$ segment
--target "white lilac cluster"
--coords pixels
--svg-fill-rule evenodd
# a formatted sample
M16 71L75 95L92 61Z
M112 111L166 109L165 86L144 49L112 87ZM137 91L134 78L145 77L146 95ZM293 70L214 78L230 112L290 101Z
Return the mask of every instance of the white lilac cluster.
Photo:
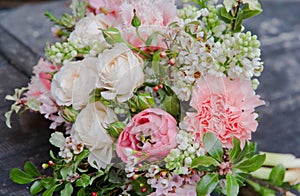
M171 150L169 155L165 158L166 166L166 168L170 170L174 170L173 173L176 174L190 174L191 172L190 168L192 161L195 157L197 157L205 155L206 151L204 148L200 147L199 143L195 142L194 141L193 137L187 132L182 130L180 130L176 137L176 141L178 145L177 148Z
M61 42L56 42L56 43L46 48L46 52L47 58L57 64L60 64L67 60L71 61L74 58L78 56L78 54L87 54L90 52L90 48L89 47L81 48L76 47L72 42L67 42L59 43Z
M257 35L253 35L249 32L234 33L230 34L224 33L228 27L223 22L218 19L216 7L208 6L208 7L197 12L194 8L190 13L184 9L183 9L181 14L187 18L179 21L179 30L176 35L171 49L178 52L175 65L179 69L172 73L174 80L174 90L180 100L188 101L190 98L192 88L196 80L207 73L220 77L221 76L228 76L232 78L245 78L250 80L254 76L259 76L263 69L263 63L260 58L260 43L257 39ZM256 89L259 83L257 79L253 79L253 88ZM187 17L190 16L202 17L202 21L200 21Z
M214 58L218 60L217 64L224 69L224 73L230 77L235 78L243 78L250 79L254 76L259 76L263 69L263 64L260 58L260 43L257 39L256 35L251 36L251 32L247 31L249 32L243 33L235 33L232 35L226 34L221 36L221 40L215 43L211 49L211 53Z
M73 160L74 156L79 154L83 151L84 147L83 143L81 142L76 141L72 136L68 136L70 137L65 138L65 144L60 149L60 151L58 155L64 159L67 163Z

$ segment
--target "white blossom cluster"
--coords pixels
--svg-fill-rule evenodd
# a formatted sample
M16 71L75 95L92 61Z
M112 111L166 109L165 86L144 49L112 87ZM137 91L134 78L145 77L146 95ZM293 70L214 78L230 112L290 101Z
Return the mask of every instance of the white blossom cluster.
M206 151L204 148L200 147L199 143L195 142L194 141L192 137L188 132L182 130L181 129L176 137L176 141L178 145L177 148L171 150L169 155L165 158L166 166L166 168L170 170L174 169L174 174L189 174L190 172L188 168L191 166L192 160L196 157L202 156L205 155Z
M208 73L219 77L222 76L228 76L232 78L243 78L251 80L255 76L259 76L263 69L263 63L260 58L260 43L257 39L257 35L251 35L251 32L231 33L232 34L225 33L228 26L217 18L217 9L213 6L208 6L208 8L197 10L193 9L189 12L184 8L181 14L187 18L178 21L179 29L174 38L174 41L171 50L177 51L177 56L175 65L177 69L171 71L174 78L174 90L180 100L184 101L188 101L191 95L191 91L196 80L203 75ZM253 79L253 88L256 89L259 83L257 79ZM201 21L200 21L188 16L202 17Z
M70 136L65 139L65 144L60 149L60 151L58 155L63 158L64 158L67 163L73 160L74 156L79 154L83 151L84 147L84 146L81 142L77 142L72 136Z

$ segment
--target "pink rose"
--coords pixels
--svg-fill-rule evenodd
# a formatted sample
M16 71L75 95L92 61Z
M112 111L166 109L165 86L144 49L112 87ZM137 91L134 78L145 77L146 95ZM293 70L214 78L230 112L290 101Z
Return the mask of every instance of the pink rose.
M195 137L196 141L201 142L204 133L211 132L218 136L224 147L232 147L232 138L236 136L241 142L242 147L246 141L251 139L251 133L255 131L258 125L256 118L259 116L254 112L254 108L264 104L264 101L260 100L258 95L255 94L252 88L252 84L250 80L236 79L232 80L228 77L218 77L207 75L207 76L199 78L193 91L192 98L190 104L197 112L188 112L184 120L183 127Z
M152 161L159 159L159 157L163 158L169 154L170 150L177 146L176 140L176 136L178 131L177 127L177 123L173 116L172 116L163 110L156 108L149 108L135 115L122 132L119 137L117 143L117 149L116 149L118 156L123 160L121 161L127 162L127 157L124 151L128 148L131 149L135 152L133 156L143 159L147 157Z

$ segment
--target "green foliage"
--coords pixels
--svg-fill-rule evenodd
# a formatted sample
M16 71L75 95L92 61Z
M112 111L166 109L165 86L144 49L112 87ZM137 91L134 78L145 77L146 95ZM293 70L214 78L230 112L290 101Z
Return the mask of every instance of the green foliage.
M108 44L115 45L113 44L124 42L124 41L119 30L119 29L112 27L111 28L103 29L102 30L103 35Z
M147 180L147 178L140 176L142 177L137 178L137 179L132 181L132 187L135 193L140 196L144 196L148 195L152 192L152 188L148 185ZM142 190L144 187L146 190L144 193Z
M227 174L226 177L226 192L228 196L234 196L238 195L239 189L239 184L235 177L229 174Z
M163 85L163 89L161 89L158 91L161 99L162 107L164 110L173 116L177 119L179 118L180 112L180 102L176 94L175 93L168 85L164 84Z
M214 190L218 183L218 176L220 176L216 173L212 173L205 175L197 184L196 190L197 194L197 196L205 196L209 194Z
M50 138L49 141L53 146L60 148L64 146L65 144L65 138L63 134L64 133L59 132L56 132L52 133Z
M203 137L203 141L204 147L209 154L214 158L219 161L223 160L222 159L223 153L223 149L222 145L220 141L216 135L210 132L206 132Z
M217 166L219 165L219 162L213 158L208 156L199 156L192 160L192 162L191 167L194 168L204 167Z
M36 166L31 162L27 161L24 166L24 168L25 172L32 176L32 177L36 177L41 176L41 175Z
M134 113L137 113L148 108L150 108L155 105L153 104L155 103L154 99L151 95L151 94L146 92L144 93L138 93L133 96L129 101L130 110Z
M31 186L30 189L30 193L33 195L35 195L39 193L43 190L44 190L44 187L41 181L39 180L35 181Z
M27 184L35 180L31 175L27 173L22 171L22 170L15 168L14 168L10 170L10 178L11 178L13 182L20 184Z
M281 164L278 165L274 167L273 168L271 172L269 177L270 183L276 186L278 186L282 185L284 179L285 173L285 167Z
M250 158L246 158L242 161L236 165L236 168L240 169L241 171L248 172L252 172L260 168L263 164L265 160L266 156L265 154L258 154Z
M15 89L14 91L14 95L7 95L5 96L5 100L14 101L14 102L11 106L10 110L4 114L6 120L5 122L7 127L10 128L11 128L11 121L10 123L11 116L13 112L17 113L17 114L28 109L28 108L24 107L26 106L22 104L21 97L22 96L24 92L28 90L29 89L24 87L20 89Z
M63 196L71 196L73 192L73 185L72 187L71 183L67 183L64 188L65 189L61 190L60 195Z
M116 122L114 122L108 125L108 128L106 129L109 135L112 137L117 139L119 136L119 135L123 130L126 126L126 124L122 122L118 121Z

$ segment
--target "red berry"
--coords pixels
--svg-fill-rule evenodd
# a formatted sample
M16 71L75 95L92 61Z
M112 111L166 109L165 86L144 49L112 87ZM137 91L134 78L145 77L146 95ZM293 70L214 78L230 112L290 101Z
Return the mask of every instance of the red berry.
M156 86L152 88L154 89L153 90L156 92L160 89L158 88L160 87Z
M159 84L158 86L161 90L163 88L163 84Z
M50 160L51 161L48 161L49 166L52 167L54 166L54 162Z
M97 196L97 193L96 192L92 192L91 195L92 196Z
M148 190L144 187L144 188L141 189L141 192L144 193Z
M161 59L162 58L166 57L166 54L163 50L160 54Z
M175 65L175 59L173 58L172 57L169 61L169 63L171 66Z

